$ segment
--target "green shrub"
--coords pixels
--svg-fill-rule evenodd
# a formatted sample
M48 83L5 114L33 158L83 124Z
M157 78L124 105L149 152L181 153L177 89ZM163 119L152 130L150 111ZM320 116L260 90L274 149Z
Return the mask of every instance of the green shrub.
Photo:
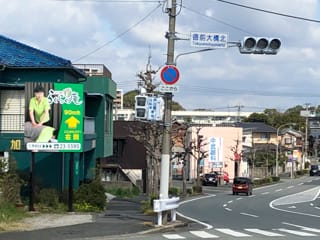
M153 208L153 200L158 199L159 199L159 195L157 194L151 194L149 197L149 202L151 207Z
M193 186L192 188L194 193L202 193L202 186Z
M297 170L296 173L297 176L299 176L303 175L303 172L301 170Z
M20 197L20 193L21 181L16 173L12 172L9 172L2 175L0 181L0 187L2 191L2 196L4 201L10 203L17 203L21 201Z
M128 188L107 188L106 191L107 192L118 197L119 198L131 198L140 194L140 189L137 187L133 187L132 189Z
M59 196L57 190L52 188L48 188L50 189L41 189L39 195L38 194L38 199L40 203L47 207L53 208L57 208L59 204Z
M280 181L280 177L274 176L272 176L272 181L275 182L279 182Z
M85 206L89 205L91 207L95 209L102 210L104 209L106 205L106 201L105 190L103 186L100 181L96 180L88 184L84 184L79 187L80 188L76 190L74 195L75 199L75 204L79 204Z
M187 188L187 194L192 195L193 193L193 188Z
M178 196L180 191L180 189L176 187L171 187L169 190L169 195L176 196Z
M304 169L303 172L304 175L309 174L309 170L308 169Z
M75 211L84 212L99 212L100 210L99 208L91 205L91 204L84 202L82 203L75 203L74 206Z
M4 222L5 223L6 223L19 220L23 218L26 214L26 213L24 210L18 209L12 203L0 202L0 223ZM0 227L0 231L2 230Z

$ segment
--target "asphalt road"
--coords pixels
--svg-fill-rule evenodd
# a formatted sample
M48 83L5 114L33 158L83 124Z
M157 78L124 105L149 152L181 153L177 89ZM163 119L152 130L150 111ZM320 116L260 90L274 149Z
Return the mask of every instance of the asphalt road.
M181 205L178 210L183 216L198 222L198 229L176 229L175 232L160 233L141 236L130 236L125 239L146 239L150 240L157 239L233 239L242 238L259 239L288 239L292 240L305 239L320 239L320 177L305 177L298 179L288 179L278 184L254 189L252 196L241 195L233 196L231 192L231 188L221 187L206 187L205 191L208 195L188 200ZM96 240L108 239L106 238L97 238Z

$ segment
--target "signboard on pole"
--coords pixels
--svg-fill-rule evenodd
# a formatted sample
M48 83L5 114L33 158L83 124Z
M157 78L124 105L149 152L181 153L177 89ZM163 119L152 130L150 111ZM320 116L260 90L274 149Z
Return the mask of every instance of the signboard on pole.
M222 168L223 166L223 138L221 137L211 137L209 140L209 163L213 165L211 166L214 168Z
M213 48L227 48L228 46L228 34L224 33L220 33L202 32L191 32L190 43L192 47L196 47Z
M173 65L166 65L161 69L160 76L162 81L166 84L170 85L174 84L179 80L180 74L180 73L177 67Z
M83 84L58 83L54 83L53 89L50 89L46 98L52 109L54 105L58 105L60 113L55 115L56 118L59 114L59 121L52 119L60 123L52 137L49 141L44 142L39 138L35 141L27 143L27 149L30 150L47 151L70 152L82 152L83 146L83 115L84 109L83 88ZM48 129L52 129L52 127L44 125L39 135ZM36 127L31 126L30 129L36 129Z
M173 93L175 92L179 92L179 86L175 85L165 85L161 84L163 85L159 85L158 90L159 88L159 91L164 93L167 92Z

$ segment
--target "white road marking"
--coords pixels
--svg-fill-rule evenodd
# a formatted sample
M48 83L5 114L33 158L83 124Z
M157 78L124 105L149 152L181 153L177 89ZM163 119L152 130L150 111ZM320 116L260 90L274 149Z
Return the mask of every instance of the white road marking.
M320 209L320 207L315 207L316 209Z
M282 189L279 189L275 190L275 192L278 192L284 190Z
M226 207L227 205L228 204L224 204L223 207Z
M286 188L290 189L294 187L295 186L289 186Z
M287 208L291 209L295 209L296 207L294 206L290 206Z
M245 213L239 213L242 215L248 216L256 218L260 217L259 216L251 214Z
M241 232L236 231L226 228L217 228L219 229L215 229L215 230L225 234L230 235L236 237L250 237L252 236Z
M314 180L310 180L308 181L306 182L309 183L310 183Z
M163 234L163 237L169 239L184 239L186 238L182 236L177 234Z
M305 183L299 183L298 186L300 186L304 184Z
M229 202L228 200L228 203L232 203L233 201L234 200L230 200Z
M233 210L229 208L225 208L225 210L230 211L231 211Z
M182 217L197 223L206 227L206 229L212 229L213 227L212 225L205 223L193 218L187 216L179 212L177 212L178 215ZM206 196L192 199L181 202L180 205L182 205L186 203L195 201L203 199L215 197L217 195L208 195L210 196Z
M311 233L300 231L294 230L284 229L280 228L282 229L276 229L282 232L290 233L291 234L301 236L311 236L309 237L314 236L318 236L318 235Z
M283 222L281 223L289 226L292 226L300 228L303 230L308 231L320 233L320 229L316 229L312 228L299 225L289 223L285 222Z
M250 196L248 197L250 198L255 197L257 195L252 195Z
M266 195L270 193L271 192L263 192L265 193L261 193L261 195Z
M220 237L212 234L210 234L204 231L190 231L190 233L200 238L206 239L207 238L218 238Z
M240 197L235 200L240 200L244 198Z
M314 206L314 204L312 203L310 203L310 206Z
M272 232L258 229L244 229L244 230L254 233L260 234L266 236L275 237L279 237L284 236L284 235L277 233Z

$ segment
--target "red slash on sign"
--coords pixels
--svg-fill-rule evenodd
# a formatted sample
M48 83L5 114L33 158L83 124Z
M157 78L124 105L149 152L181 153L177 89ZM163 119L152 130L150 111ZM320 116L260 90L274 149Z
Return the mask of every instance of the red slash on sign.
M163 67L160 74L161 80L166 84L167 84L171 85L176 83L179 79L180 75L179 71L176 66L172 65L167 65Z

